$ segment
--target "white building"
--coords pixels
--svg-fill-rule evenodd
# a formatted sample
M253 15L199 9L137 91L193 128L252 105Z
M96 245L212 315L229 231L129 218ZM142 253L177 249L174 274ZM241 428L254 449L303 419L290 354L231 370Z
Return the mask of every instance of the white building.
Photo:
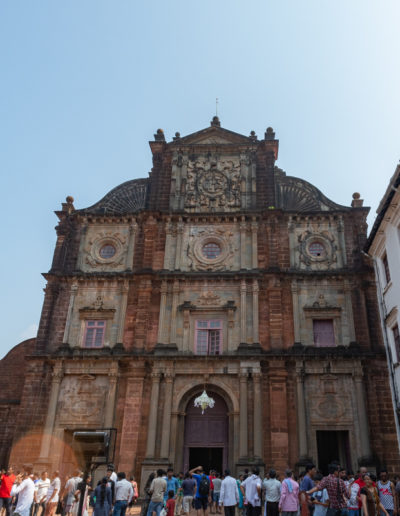
M387 355L398 440L400 446L400 426L399 422L400 414L400 335L399 331L400 325L400 165L398 165L377 210L377 217L364 249L372 257L374 261L382 329Z

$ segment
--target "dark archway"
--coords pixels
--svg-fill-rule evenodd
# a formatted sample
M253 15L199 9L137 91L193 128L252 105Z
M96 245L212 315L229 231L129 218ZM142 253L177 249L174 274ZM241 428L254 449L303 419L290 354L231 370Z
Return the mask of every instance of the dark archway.
M201 409L194 407L194 400L200 393L200 392L189 400L186 409L184 439L184 470L186 471L199 465L203 466L205 470L214 469L221 472L228 466L228 445L229 427L228 408L223 398L215 392L208 392L209 396L213 398L215 402L215 406L211 409L208 407L202 415Z

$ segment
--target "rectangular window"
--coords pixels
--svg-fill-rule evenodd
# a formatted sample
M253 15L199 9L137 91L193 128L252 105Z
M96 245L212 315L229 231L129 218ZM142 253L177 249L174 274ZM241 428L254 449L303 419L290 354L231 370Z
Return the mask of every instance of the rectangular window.
M397 360L399 363L400 361L400 339L399 328L397 324L392 328L392 331L393 335L395 350L396 350Z
M196 320L195 337L195 352L199 355L220 355L222 350L222 320Z
M87 320L85 324L84 342L83 347L88 348L99 348L103 346L105 333L106 321L102 320Z
M334 324L332 319L314 319L313 322L313 326L314 342L315 346L322 347L333 347L336 345L335 343Z
M382 262L384 270L385 277L386 283L387 284L389 283L391 278L390 273L390 271L388 261L387 254L385 253L382 258Z

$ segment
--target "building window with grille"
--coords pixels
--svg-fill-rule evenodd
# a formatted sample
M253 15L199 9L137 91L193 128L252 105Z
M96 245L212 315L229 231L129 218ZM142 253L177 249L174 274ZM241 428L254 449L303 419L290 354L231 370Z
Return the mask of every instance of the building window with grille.
M384 272L386 284L388 284L389 283L391 279L389 266L388 261L387 254L385 253L382 258L382 261Z
M220 355L222 351L222 320L196 320L195 337L195 353L199 355Z
M106 322L105 320L86 320L85 323L85 329L83 343L83 348L99 348L103 347L105 334Z
M334 323L333 319L313 319L313 330L314 342L315 346L320 347L333 347L337 344L335 342Z
M392 329L393 338L394 342L395 350L396 350L397 362L400 362L400 341L399 326L396 324Z

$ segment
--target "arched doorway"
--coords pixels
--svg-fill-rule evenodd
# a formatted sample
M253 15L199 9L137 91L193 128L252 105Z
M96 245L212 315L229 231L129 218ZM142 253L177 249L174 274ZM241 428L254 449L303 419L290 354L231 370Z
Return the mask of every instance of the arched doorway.
M207 471L214 469L222 473L228 464L228 432L229 428L228 409L226 404L221 396L213 392L208 392L209 396L213 398L215 402L215 407L206 409L203 415L201 409L194 407L194 400L200 393L196 394L188 403L186 409L184 439L184 472L200 465Z

